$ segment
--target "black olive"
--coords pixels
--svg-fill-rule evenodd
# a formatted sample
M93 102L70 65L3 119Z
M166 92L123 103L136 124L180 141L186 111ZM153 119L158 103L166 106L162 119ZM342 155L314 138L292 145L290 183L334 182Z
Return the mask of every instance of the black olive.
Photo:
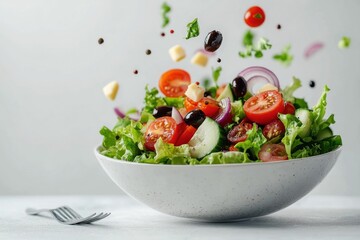
M222 34L218 31L214 30L214 31L208 33L208 34L205 39L204 44L204 49L209 52L214 52L219 48L221 44L223 39Z
M172 111L172 107L166 106L161 106L156 108L155 108L153 112L153 116L156 118L162 117L165 116L171 116Z
M197 128L202 124L206 117L203 111L196 109L191 111L185 115L184 120L187 125L190 125L196 128Z
M206 97L210 96L211 98L212 95L210 91L205 91L204 93L204 97Z
M232 86L233 92L235 96L236 99L243 97L244 97L247 92L247 84L246 80L242 77L241 76L237 76L232 82Z
M312 88L316 87L314 86L316 85L314 80L312 80L309 82L309 86Z

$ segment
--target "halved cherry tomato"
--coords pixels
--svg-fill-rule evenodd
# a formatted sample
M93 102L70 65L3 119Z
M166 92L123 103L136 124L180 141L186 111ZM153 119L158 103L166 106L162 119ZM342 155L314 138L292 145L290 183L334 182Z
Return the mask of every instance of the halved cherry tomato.
M269 140L270 140L276 137L281 136L285 133L285 127L283 123L278 119L277 119L267 124L263 127L263 131L262 132L265 137Z
M179 97L183 96L186 91L188 86L191 82L191 78L188 72L185 71L181 69L172 69L168 71L164 73L163 73L159 81L159 88L164 95L168 97Z
M229 147L229 151L239 151L239 149L235 148L235 145L232 145Z
M184 105L186 109L187 112L189 112L197 108L197 105L198 103L194 101L187 97L186 97L184 101Z
M187 125L182 133L178 139L175 144L175 146L179 146L183 144L187 144L193 136L195 133L197 129L194 127L190 125Z
M263 23L265 20L265 14L263 10L263 9L258 6L253 6L247 10L244 16L244 19L247 25L251 27L258 27L263 24Z
M157 140L160 138L165 142L174 144L177 140L180 132L180 127L172 117L164 116L166 117L161 117L154 120L148 127L145 133L145 147L149 150L155 150L154 146Z
M203 97L199 102L198 101L197 108L201 110L205 113L205 115L209 117L213 117L216 116L220 109L219 103L215 100L211 98L207 97Z
M247 138L247 131L251 130L253 126L251 123L243 122L241 122L241 123L232 128L229 132L227 136L227 138L230 142L235 143L242 142L246 140Z
M244 111L247 117L252 121L262 125L266 124L277 118L278 113L282 113L284 109L284 101L281 95L278 91L274 90L268 90L270 91L265 91L253 96L246 101L244 105Z
M285 104L283 114L289 114L293 115L295 114L295 110L296 110L294 106L291 102L285 102Z
M264 144L261 148L261 149L258 155L259 155L259 159L263 162L280 161L287 160L288 158L285 148L286 147L282 144Z

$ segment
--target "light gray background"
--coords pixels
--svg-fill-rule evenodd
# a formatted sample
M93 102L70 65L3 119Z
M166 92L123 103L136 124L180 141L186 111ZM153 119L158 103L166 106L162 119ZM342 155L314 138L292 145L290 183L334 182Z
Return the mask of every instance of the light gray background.
M155 87L162 72L175 67L188 69L194 81L202 79L210 74L212 66L219 66L214 57L205 69L189 64L193 52L201 47L207 32L216 29L223 33L224 41L216 56L223 58L221 82L229 82L246 66L261 65L272 69L278 76L282 85L289 83L293 74L303 80L304 86L297 94L308 99L311 105L315 104L324 84L328 84L332 90L329 96L328 113L335 113L337 122L333 131L343 136L344 148L338 162L330 174L311 194L332 194L359 195L360 165L358 154L360 132L358 111L360 82L359 55L360 57L358 17L360 2L355 0L337 1L287 1L283 0L263 1L216 0L206 1L168 1L173 8L170 26L165 29L167 36L160 38L161 27L160 6L163 1L64 0L0 0L0 194L83 194L122 193L105 174L94 157L93 148L102 141L98 131L102 125L112 126L116 121L112 108L119 105L123 110L141 106L145 82ZM267 13L266 23L255 31L257 35L269 38L274 47L260 60L240 59L237 54L241 47L241 39L246 27L242 19L246 8L258 3ZM295 58L291 67L285 68L271 59L272 54L279 52L288 42L292 44ZM200 20L201 34L197 39L184 40L186 23L196 17ZM170 60L167 49L176 44L183 44L189 57L179 63L175 63ZM103 96L102 87L112 80L119 81L120 88L116 101L111 103ZM325 42L325 48L306 61L303 55L305 48L315 41ZM353 40L350 49L343 50L337 49L337 42L345 34ZM314 79L318 85L314 90L308 86L309 79ZM102 46L97 43L98 37L103 37L105 42ZM144 53L149 47L153 52L149 57ZM176 31L172 36L168 32L172 27ZM132 73L134 69L140 70L138 76ZM282 25L282 30L275 29L278 23Z

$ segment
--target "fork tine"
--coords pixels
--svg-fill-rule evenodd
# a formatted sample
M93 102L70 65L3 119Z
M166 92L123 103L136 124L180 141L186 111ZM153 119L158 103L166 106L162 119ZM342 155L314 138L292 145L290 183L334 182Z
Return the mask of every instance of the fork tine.
M92 218L97 214L95 213L87 217L80 219L74 219L73 221L69 221L65 223L71 225L76 224L80 224L85 222Z
M83 223L87 224L97 220L97 219L103 215L102 211L100 214L97 214L91 218L87 220L82 222Z
M103 213L99 214L98 216L96 216L89 220L84 223L91 223L97 221L98 221L105 218L111 214L112 213Z
M66 220L54 210L50 210L50 211L55 218L55 219L61 223L62 223Z
M65 215L66 216L68 220L74 219L74 215L73 217L64 207L59 207L57 210L61 213Z
M61 207L64 211L65 212L70 215L71 215L72 219L77 219L82 217L74 211L74 210L69 207L65 206L64 206L62 207Z
M60 216L62 216L60 217L64 220L62 221L67 221L68 217L61 212L58 208L52 210L55 212Z

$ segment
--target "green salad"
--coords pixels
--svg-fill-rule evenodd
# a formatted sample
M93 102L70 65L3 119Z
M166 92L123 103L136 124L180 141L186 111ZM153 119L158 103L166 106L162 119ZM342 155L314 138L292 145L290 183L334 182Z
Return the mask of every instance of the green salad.
M331 126L335 121L333 114L326 115L327 97L330 89L325 85L322 93L316 105L310 108L305 100L294 96L294 92L301 86L301 81L294 77L291 85L281 88L275 73L263 67L254 66L243 70L236 76L232 82L219 86L216 82L212 84L206 83L192 82L189 73L181 69L172 69L162 74L157 88L145 88L144 106L139 112L131 111L125 114L117 110L119 120L113 128L101 127L100 134L104 137L99 153L111 158L133 162L153 164L176 164L181 165L248 163L259 162L282 161L313 156L332 151L342 145L341 137L333 133ZM255 91L254 86L262 84L261 88Z

